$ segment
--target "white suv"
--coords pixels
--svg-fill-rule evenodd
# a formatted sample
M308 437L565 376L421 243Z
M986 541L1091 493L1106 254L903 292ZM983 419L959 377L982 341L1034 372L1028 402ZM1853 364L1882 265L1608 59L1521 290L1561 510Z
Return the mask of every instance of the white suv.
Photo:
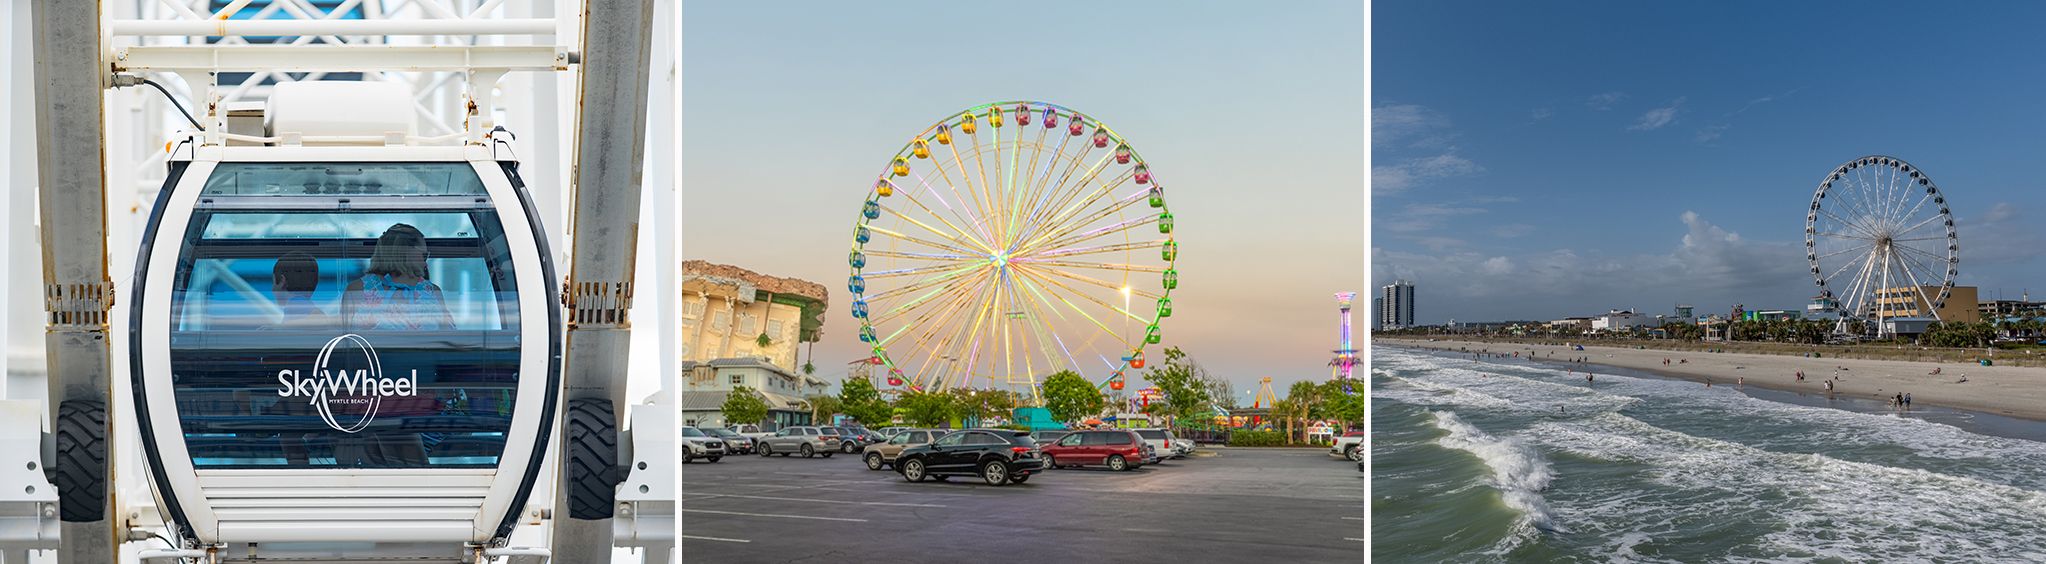
M1155 428L1130 429L1137 433L1145 442L1153 447L1160 459L1171 458L1183 458L1186 451L1177 450L1176 445L1179 441L1173 435L1169 429Z
M727 452L725 442L722 438L705 433L694 427L685 426L681 428L682 457L685 464L696 458L702 458L712 463L718 462Z

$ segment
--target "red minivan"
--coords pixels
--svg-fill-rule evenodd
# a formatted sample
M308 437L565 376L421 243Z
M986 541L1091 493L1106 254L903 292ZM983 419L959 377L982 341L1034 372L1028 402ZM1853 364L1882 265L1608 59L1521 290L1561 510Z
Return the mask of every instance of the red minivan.
M1146 443L1137 433L1125 430L1084 430L1065 435L1055 442L1039 446L1047 468L1072 467L1098 465L1117 471L1130 470L1140 467L1145 459L1144 450Z

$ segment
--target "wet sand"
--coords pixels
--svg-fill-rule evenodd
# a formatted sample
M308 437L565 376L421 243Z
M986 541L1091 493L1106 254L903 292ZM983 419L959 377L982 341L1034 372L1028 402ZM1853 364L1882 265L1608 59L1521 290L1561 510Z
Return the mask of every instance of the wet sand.
M1588 357L1589 364L1615 366L1730 387L1745 378L1745 385L1793 392L1825 394L1824 381L1834 380L1833 396L1886 401L1899 392L1911 394L1913 407L1932 405L2046 421L2046 368L1994 366L1960 363L1942 363L1799 357L1795 356L1640 349L1585 345L1583 351L1558 345L1374 337L1373 344L1503 354L1510 358L1516 351L1523 357L1561 366L1574 357ZM1803 370L1806 379L1799 383L1794 374ZM1937 368L1942 374L1928 374ZM1968 381L1958 382L1964 374Z

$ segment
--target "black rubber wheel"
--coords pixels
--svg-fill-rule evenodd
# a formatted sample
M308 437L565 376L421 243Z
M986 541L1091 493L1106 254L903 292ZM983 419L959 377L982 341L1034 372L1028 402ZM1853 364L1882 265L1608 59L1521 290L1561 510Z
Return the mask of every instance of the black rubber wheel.
M771 446L763 444L756 448L757 454L762 457L767 457L773 454Z
M1106 461L1107 467L1113 471L1124 471L1130 469L1125 459L1120 455L1111 455Z
M991 486L1001 486L1007 484L1011 479L1008 465L1000 461L991 460L982 464L981 475L985 483Z
M803 457L808 458L813 458L816 453L811 445L806 443L799 446L799 450Z
M623 475L618 465L618 440L613 407L608 399L573 399L568 404L566 436L568 446L567 469L568 473L570 518L589 520L609 519L613 516L616 486L622 481Z
M1345 457L1352 461L1362 461L1363 458L1360 446L1351 446L1345 449Z
M59 495L60 519L66 522L94 522L104 519L107 502L104 474L106 463L106 411L104 402L88 400L67 400L60 403L55 435L56 461L53 480Z
M1055 469L1059 468L1055 458L1053 455L1044 455L1044 465L1046 469Z
M1015 476L1010 479L1012 483L1019 484L1026 483L1029 479L1031 475L1025 475Z
M722 457L720 456L710 456L706 459L711 463L716 463L720 461Z
M821 456L828 459L834 455L836 451L826 451L820 453Z
M857 445L850 441L842 443L841 451L848 454L855 452Z
M898 468L906 481L913 482L918 482L923 481L926 477L924 465L921 460L915 459L911 459L903 462Z

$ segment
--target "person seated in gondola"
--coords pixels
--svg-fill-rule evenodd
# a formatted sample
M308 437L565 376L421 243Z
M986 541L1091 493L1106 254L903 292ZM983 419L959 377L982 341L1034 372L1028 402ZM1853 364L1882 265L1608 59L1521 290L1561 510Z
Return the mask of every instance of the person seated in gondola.
M343 315L352 329L428 331L454 329L454 324L445 304L441 289L428 279L426 239L418 228L399 222L387 229L379 238L365 274L348 286L342 304Z
M331 316L313 302L312 295L319 283L320 269L317 261L309 254L299 251L292 251L277 260L273 268L272 295L281 313L279 323L268 327L299 327L325 324Z

